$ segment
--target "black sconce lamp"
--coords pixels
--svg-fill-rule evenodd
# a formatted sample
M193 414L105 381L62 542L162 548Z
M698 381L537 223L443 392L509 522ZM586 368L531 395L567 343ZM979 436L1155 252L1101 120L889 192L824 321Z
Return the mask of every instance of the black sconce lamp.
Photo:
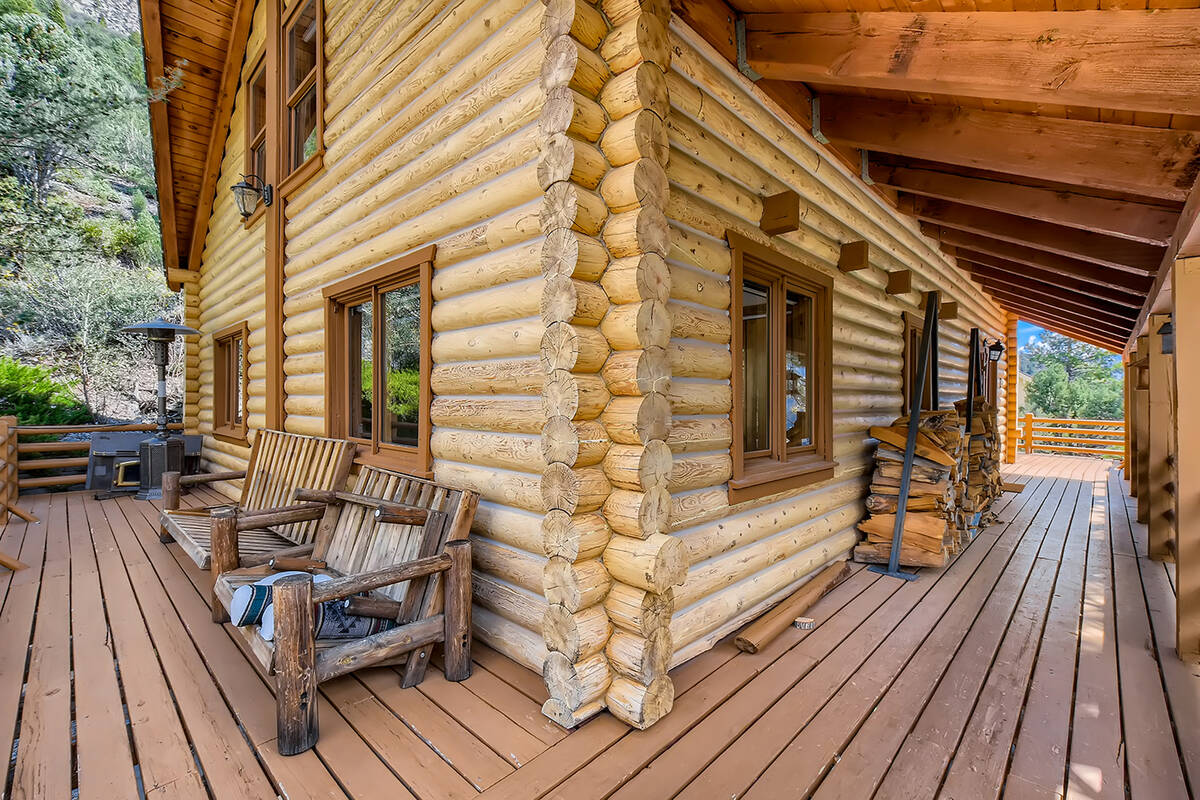
M990 362L999 362L1001 359L1005 350L1004 344L998 339L988 344L988 358Z
M242 180L231 187L239 211L244 219L248 219L255 211L260 198L264 206L271 206L273 199L273 188L270 184L266 184L256 175L243 175Z
M1158 328L1158 333L1160 337L1162 354L1167 355L1174 354L1175 342L1175 338L1173 326L1173 318L1169 318Z

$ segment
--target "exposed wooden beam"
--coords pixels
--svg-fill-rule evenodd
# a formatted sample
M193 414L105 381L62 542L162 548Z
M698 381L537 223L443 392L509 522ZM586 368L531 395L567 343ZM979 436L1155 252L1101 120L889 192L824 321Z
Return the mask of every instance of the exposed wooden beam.
M847 273L867 268L869 264L870 247L869 242L861 239L841 244L838 263L838 267L840 271Z
M211 128L203 176L197 200L197 209L192 228L188 254L188 267L196 271L200 268L216 186L219 176L235 98L240 84L245 49L255 5L254 0L237 0L233 15L229 41L227 46ZM238 142L232 145L240 148L242 143Z
M1096 346L1114 353L1120 353L1122 345L1115 340L1104 337L1091 332L1077 330L1059 320L1035 311L1023 310L1011 305L1005 304L1009 311L1021 319L1038 325L1045 328Z
M1200 165L1197 156L1200 140L1193 132L981 110L826 94L821 103L821 129L831 140L854 147L1046 180L1178 201L1184 201Z
M167 108L165 98L149 103L149 113L152 147L155 170L164 263L164 270L180 267L178 233L175 203ZM142 23L146 85L153 88L159 80L165 78L160 9L158 0L139 0ZM168 280L174 289L179 287Z
M1064 309L1060 304L1033 299L1029 294L1018 291L989 288L988 293L1010 308L1017 308L1023 311L1036 311L1053 319L1060 319L1066 324L1074 325L1077 329L1090 332L1117 341L1123 341L1128 335L1129 325L1099 319L1087 313Z
M887 272L886 294L891 295L905 294L911 291L912 275L911 270L905 269Z
M1004 292L1028 297L1038 301L1061 306L1064 310L1093 316L1099 321L1104 321L1123 327L1131 326L1136 318L1127 308L1107 306L1090 298L1074 296L1070 293L1032 281L1020 285L976 274L975 279L989 292Z
M1085 281L1072 278L960 248L952 248L959 264L972 273L1020 286L1031 280L1041 285L1055 287L1078 295L1091 297L1113 305L1136 311L1141 307L1142 298L1138 296Z
M1094 263L1101 266L1147 276L1154 275L1163 255L1163 248L1022 217L942 200L905 194L901 199L900 209L922 220L947 227Z
M750 66L765 77L829 85L1128 110L1200 115L1200 95L1194 89L1200 82L1200 10L1182 9L1155 11L1041 11L904 13L900 12L747 14L747 54Z
M908 193L941 199L1085 230L1157 245L1167 245L1179 214L1171 209L1001 181L924 169L874 164L870 168L870 176L875 183Z
M760 228L765 233L771 236L794 231L800 227L800 198L798 194L790 189L780 193L763 197Z
M946 244L983 253L1048 271L1107 286L1141 294L1149 288L1151 281L1145 277L1126 272L1103 268L1091 263L1011 243L948 228L942 228L922 222L922 231Z

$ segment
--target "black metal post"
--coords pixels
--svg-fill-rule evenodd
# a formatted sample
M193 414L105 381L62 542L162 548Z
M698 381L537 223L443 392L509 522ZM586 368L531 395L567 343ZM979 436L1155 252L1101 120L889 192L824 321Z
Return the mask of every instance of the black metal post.
M938 313L940 305L940 291L932 291L928 293L916 379L911 387L910 414L902 472L899 490L892 543L887 570L877 565L868 568L875 572L909 581L916 578L917 574L900 571L899 560L913 465L921 415L921 394L931 362L936 363ZM936 410L938 401L937 372L933 372L933 405Z
M963 467L962 480L965 486L969 480L970 446L970 439L973 428L974 407L980 368L979 356L980 346L980 330L975 326L970 333L970 344L964 439L966 444L967 451Z

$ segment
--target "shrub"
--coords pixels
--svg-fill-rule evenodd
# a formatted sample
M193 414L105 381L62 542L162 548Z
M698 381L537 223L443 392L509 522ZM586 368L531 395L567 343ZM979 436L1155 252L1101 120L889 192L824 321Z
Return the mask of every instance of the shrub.
M68 385L56 380L49 369L41 367L22 364L10 358L0 356L0 415L15 415L21 425L51 425L88 423L92 421L92 413L73 396Z

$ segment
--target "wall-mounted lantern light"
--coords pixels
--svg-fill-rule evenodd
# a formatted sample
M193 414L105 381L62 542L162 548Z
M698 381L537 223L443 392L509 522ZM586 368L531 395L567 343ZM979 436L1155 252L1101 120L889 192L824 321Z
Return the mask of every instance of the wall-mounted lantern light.
M996 340L988 345L988 359L992 362L999 362L1001 359L1005 350L1004 344L1000 340Z
M1175 338L1172 318L1168 318L1158 329L1161 343L1161 350L1164 355L1169 355L1174 354Z
M239 211L244 219L248 219L257 208L260 198L264 206L271 206L273 199L273 187L269 184L265 184L257 175L242 175L242 180L231 187Z

